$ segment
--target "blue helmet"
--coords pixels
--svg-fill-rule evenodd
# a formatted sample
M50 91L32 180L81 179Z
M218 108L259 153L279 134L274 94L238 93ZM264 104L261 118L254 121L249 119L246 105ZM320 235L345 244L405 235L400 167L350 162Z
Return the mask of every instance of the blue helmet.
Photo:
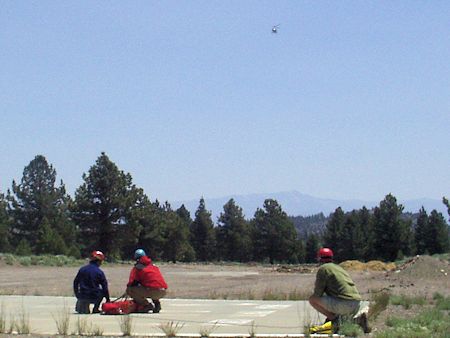
M137 259L142 258L140 257L146 256L146 254L144 250L142 249L137 249L134 254L134 258Z

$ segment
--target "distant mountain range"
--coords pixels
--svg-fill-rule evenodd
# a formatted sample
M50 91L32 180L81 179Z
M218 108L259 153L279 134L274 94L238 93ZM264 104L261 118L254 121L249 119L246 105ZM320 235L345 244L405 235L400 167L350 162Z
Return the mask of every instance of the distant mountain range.
M246 219L252 219L257 208L263 208L264 199L276 199L288 216L308 216L321 213L327 216L340 206L345 211L349 211L362 208L364 206L369 209L379 205L380 201L346 200L340 200L315 197L295 191L287 191L283 192L259 194L238 195L234 195L217 198L205 198L206 209L211 211L213 221L216 221L220 214L223 210L223 206L232 198L235 200L236 204L242 208ZM397 201L404 206L404 211L416 213L423 206L428 213L435 209L443 214L447 221L448 219L447 209L441 200L426 198L410 200ZM174 210L183 204L190 212L193 219L199 204L199 199L196 200L176 201L171 203Z

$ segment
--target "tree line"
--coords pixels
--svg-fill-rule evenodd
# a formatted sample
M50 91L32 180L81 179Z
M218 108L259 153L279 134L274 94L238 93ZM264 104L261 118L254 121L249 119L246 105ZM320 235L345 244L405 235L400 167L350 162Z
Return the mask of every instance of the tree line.
M295 218L289 217L275 199L268 199L256 211L251 219L246 219L240 206L231 198L225 205L218 219L214 223L202 197L193 218L183 204L175 210L168 202L151 201L142 189L133 184L132 176L119 169L105 153L101 153L94 164L82 176L83 182L76 190L73 197L67 194L63 181L56 183L56 171L43 155L38 155L25 167L20 183L13 181L6 194L0 193L0 252L12 252L19 255L61 254L84 258L92 250L102 250L110 260L129 259L136 248L145 248L152 258L173 262L218 261L285 263L315 262L317 249L323 245L333 248L338 261L350 259L392 261L407 255L444 253L450 251L449 227L444 216L434 209L429 215L423 207L414 217L405 214L393 195L389 194L372 210L364 208L345 213L339 206L328 218L321 214L309 217L313 224L327 221L319 231L313 228L300 231L294 226ZM442 199L450 215L450 206L447 198Z

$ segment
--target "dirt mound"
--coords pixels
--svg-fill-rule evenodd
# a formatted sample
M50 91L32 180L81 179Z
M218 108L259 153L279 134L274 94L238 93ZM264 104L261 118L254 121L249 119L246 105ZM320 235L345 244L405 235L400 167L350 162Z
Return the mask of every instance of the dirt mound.
M439 258L428 256L417 256L410 259L397 267L396 271L400 276L407 277L421 278L425 279L446 278L450 278L450 264L448 261L439 259Z
M278 266L275 271L277 272L284 273L304 273L308 274L309 273L313 273L316 269L316 267L311 265L305 266L299 265L301 266L286 266L282 265L284 266Z
M366 264L357 260L346 260L348 261L341 262L339 265L346 270L360 271L365 270Z
M347 270L358 271L389 271L394 270L396 266L395 265L394 263L384 263L380 261L370 261L366 263L361 262L356 260L349 260L338 264L342 267Z
M367 269L373 271L389 271L397 269L395 263L385 263L381 261L373 260L375 261L370 261L366 263Z

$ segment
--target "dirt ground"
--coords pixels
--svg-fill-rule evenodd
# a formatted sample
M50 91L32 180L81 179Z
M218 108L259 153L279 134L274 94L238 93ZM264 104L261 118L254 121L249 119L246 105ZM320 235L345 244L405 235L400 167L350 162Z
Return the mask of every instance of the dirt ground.
M317 266L274 266L219 264L158 264L169 286L167 298L190 298L259 299L270 294L295 294L306 299L312 293ZM422 256L414 258L400 266L387 266L379 262L372 262L373 265L347 261L345 267L349 272L365 300L371 300L374 294L381 292L387 292L400 295L432 297L435 291L450 297L450 261L427 256ZM72 295L72 283L79 267L12 266L0 261L0 293L11 295L43 295L66 296ZM132 265L131 264L106 264L102 267L109 282L110 292L113 297L120 296L124 291ZM377 330L381 330L387 317L393 315L397 316L408 315L415 309L405 310L398 306L390 307L371 324Z

